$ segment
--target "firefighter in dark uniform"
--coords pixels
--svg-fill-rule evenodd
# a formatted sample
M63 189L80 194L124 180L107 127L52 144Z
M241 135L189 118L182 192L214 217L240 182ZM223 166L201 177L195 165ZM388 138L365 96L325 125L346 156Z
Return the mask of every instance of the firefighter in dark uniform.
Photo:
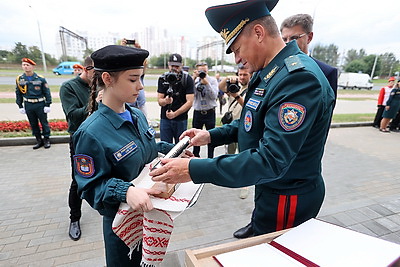
M224 39L227 45L227 53L234 52L236 63L241 63L254 73L249 85L240 119L236 120L229 124L208 131L193 129L184 132L182 136L190 136L192 145L204 145L210 143L217 146L234 142L238 142L240 153L233 155L224 155L211 159L164 159L162 167L151 172L154 181L162 181L170 183L183 182L192 180L196 183L211 183L222 186L239 188L244 186L255 185L255 205L253 227L255 236L296 226L309 219L317 216L325 196L325 189L321 171L321 163L334 103L334 94L326 78L316 63L299 49L294 40L286 45L282 40L275 22L269 13L278 1L261 1L250 0L237 3L211 7L206 10L206 15L211 25Z
M91 87L91 93L93 97L97 88L104 89L102 100L99 104L97 111L90 110L91 115L83 122L73 136L73 143L75 147L74 161L75 165L75 176L78 186L78 194L103 216L103 233L105 246L107 266L139 266L141 259L141 250L134 250L131 261L128 256L129 248L112 230L112 223L121 202L127 203L135 210L149 211L153 208L148 194L160 193L153 189L135 188L131 182L140 174L145 165L157 157L158 152L167 153L174 145L163 142L156 143L154 129L149 127L146 117L139 109L130 107L127 103L135 102L143 85L140 78L143 73L143 63L149 53L142 49L116 45L111 45L93 52L91 56L93 60L95 70ZM93 102L90 102L90 107L96 106ZM92 101L96 98L92 97Z
M46 148L50 148L51 144L49 139L50 133L50 127L47 119L47 115L50 111L50 107L52 100L49 87L44 77L35 73L34 70L35 62L28 58L22 58L22 69L24 70L24 74L18 76L16 80L16 103L18 106L21 114L26 114L28 118L32 131L32 133L35 137L37 142L33 147L33 149L37 149L43 146ZM40 129L39 120L42 127L42 133ZM44 139L41 139L43 135Z

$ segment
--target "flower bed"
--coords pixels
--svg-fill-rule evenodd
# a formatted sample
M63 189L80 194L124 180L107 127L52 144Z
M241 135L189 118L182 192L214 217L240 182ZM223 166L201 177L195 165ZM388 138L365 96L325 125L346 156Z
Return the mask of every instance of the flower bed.
M29 122L25 120L21 120L23 121L0 121L0 132L30 132L31 128ZM64 120L49 120L49 125L51 129L51 131L65 131L68 129L68 125L66 121Z

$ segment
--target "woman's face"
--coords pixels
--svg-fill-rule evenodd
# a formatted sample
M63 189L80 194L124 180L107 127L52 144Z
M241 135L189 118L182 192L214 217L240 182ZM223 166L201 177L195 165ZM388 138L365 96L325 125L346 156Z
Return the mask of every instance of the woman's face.
M121 102L131 103L136 101L139 93L139 91L143 89L143 85L141 82L140 77L143 73L143 69L133 69L127 70L122 72L117 78L113 78L113 82L109 91L113 96L115 98Z

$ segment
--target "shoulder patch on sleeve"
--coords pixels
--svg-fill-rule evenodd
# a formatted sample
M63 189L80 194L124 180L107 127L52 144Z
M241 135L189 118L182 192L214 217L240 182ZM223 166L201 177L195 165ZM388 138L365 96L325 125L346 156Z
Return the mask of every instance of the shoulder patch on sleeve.
M289 73L294 71L300 69L304 68L304 66L299 56L295 55L294 55L287 57L284 61Z
M281 126L285 131L291 131L296 129L300 127L304 120L306 115L306 108L303 106L299 104L291 102L285 102L280 105L278 116L278 119Z
M77 154L79 155L74 155L75 168L78 174L84 177L91 177L94 173L95 171L93 158L87 155L81 154Z

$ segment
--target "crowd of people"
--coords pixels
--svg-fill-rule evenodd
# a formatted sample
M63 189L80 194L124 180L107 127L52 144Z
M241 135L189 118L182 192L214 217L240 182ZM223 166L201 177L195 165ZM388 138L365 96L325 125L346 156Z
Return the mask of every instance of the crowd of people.
M255 186L254 208L249 224L234 233L234 237L241 238L268 233L296 226L318 214L325 196L325 188L321 170L321 162L337 95L337 69L308 56L308 46L313 38L313 21L310 15L299 14L286 18L279 28L270 13L279 1L243 1L238 3L215 6L206 10L206 16L210 24L225 41L227 54L234 53L238 69L236 75L223 77L210 75L207 62L198 62L192 72L183 68L182 56L175 52L168 58L168 70L157 79L157 101L160 107L160 141L156 141L155 132L146 117L146 101L143 84L149 52L130 40L123 39L122 45L110 45L93 52L82 64L73 66L76 77L62 84L59 95L69 127L72 180L69 191L70 220L69 237L76 242L81 236L80 222L82 198L103 216L103 234L107 266L138 266L144 262L140 247L132 252L113 231L112 223L121 203L127 203L132 209L147 213L153 209L151 196L161 193L157 190L134 187L132 181L138 177L145 165L151 162L161 153L165 154L184 136L190 137L193 152L182 158L162 159L162 166L149 172L154 181L174 184L191 181L195 183L210 183L220 186L242 189L239 197L247 198L249 186ZM16 96L20 112L27 115L37 142L33 148L50 147L47 113L50 112L51 94L45 78L33 72L35 62L25 57L22 61L23 74L17 77ZM391 78L387 86L382 88L378 103L378 111L373 124L383 132L399 130L400 83ZM221 114L223 104L228 106L221 119L223 126L216 127L218 102ZM214 157L214 147L226 145L226 154ZM193 108L192 129L188 129L188 111ZM207 146L207 158L200 158L200 146Z

